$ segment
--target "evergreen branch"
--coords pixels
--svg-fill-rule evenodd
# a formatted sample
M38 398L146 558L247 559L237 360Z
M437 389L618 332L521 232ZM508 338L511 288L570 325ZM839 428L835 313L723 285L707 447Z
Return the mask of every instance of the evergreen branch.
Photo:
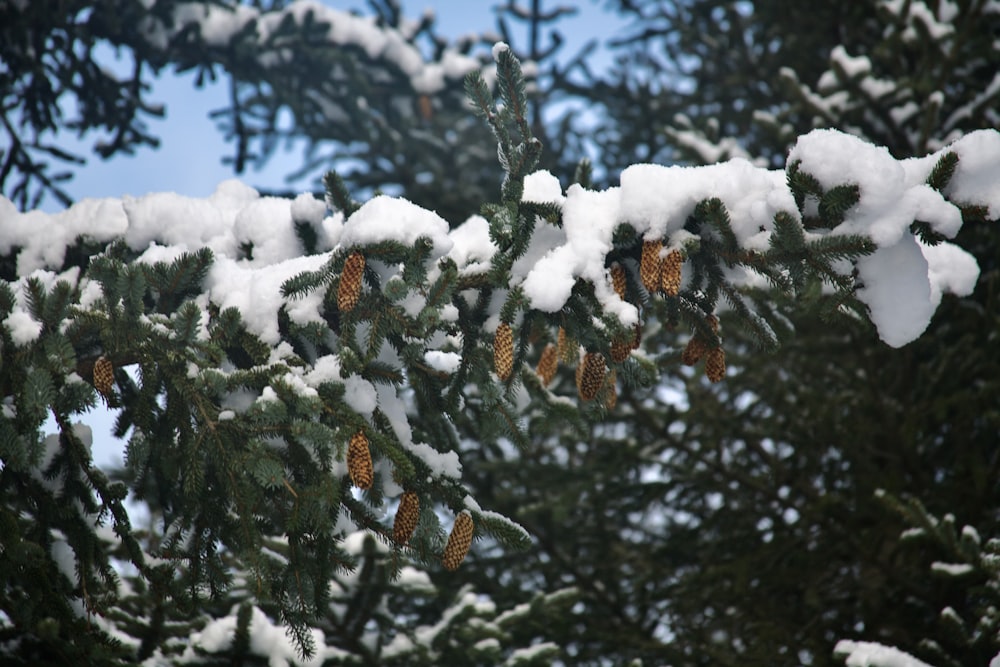
M804 212L806 198L810 196L815 197L817 200L823 196L823 190L821 185L817 179L811 175L801 170L801 161L796 160L786 167L786 181L795 201L800 213Z
M930 223L924 221L916 220L910 226L910 232L917 237L925 244L930 246L934 246L939 244L948 238L935 231Z
M574 173L573 182L578 184L585 189L591 189L593 185L593 165L590 159L586 158L581 158L577 165Z
M826 226L833 229L842 223L848 210L859 202L860 196L860 187L856 185L841 185L832 188L822 195L819 202L818 210L820 217Z
M939 192L943 192L951 180L958 165L959 161L959 156L953 151L946 151L935 164L927 178L926 182L930 187Z
M497 55L497 75L498 89L506 110L512 115L519 129L523 142L528 142L533 138L528 121L527 102L524 77L521 69L520 62L509 48L502 48Z
M751 335L757 345L763 350L770 352L776 351L779 346L779 340L773 329L765 319L749 308L741 294L729 285L724 285L722 290L727 301L731 306L739 324Z
M323 181L326 193L327 203L333 208L342 212L345 219L349 218L359 207L357 203L351 197L345 182L336 171L330 170L324 176Z
M475 70L466 75L464 82L465 91L467 98L471 101L473 110L478 115L491 123L497 112L492 95L480 71Z
M716 197L699 202L694 209L694 217L703 225L707 223L716 229L719 233L724 250L731 255L739 251L739 243L731 224L730 216L723 202Z

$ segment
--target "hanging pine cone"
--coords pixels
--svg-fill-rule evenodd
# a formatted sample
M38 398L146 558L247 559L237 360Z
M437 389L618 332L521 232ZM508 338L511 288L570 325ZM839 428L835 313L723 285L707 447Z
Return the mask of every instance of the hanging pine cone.
M568 365L576 364L578 358L578 345L573 339L569 337L564 328L560 326L557 337L557 356L559 361Z
M626 288L626 276L624 268L620 264L616 263L611 266L610 271L612 281L612 285L614 290L620 299L625 300Z
M627 340L615 339L610 346L610 356L613 362L620 363L628 359L633 348L633 340Z
M672 250L667 255L662 264L661 279L661 286L663 291L667 296L674 297L678 296L682 278L682 271L683 257L680 251L676 250Z
M616 369L611 369L607 376L605 400L605 406L608 411L614 410L616 406L618 397L616 380L617 379Z
M640 266L640 278L643 285L650 294L654 293L659 289L661 281L661 272L662 262L659 254L663 244L659 241L644 241L642 248Z
M495 371L497 375L502 381L506 381L511 375L513 368L513 333L509 324L502 322L497 327L493 344Z
M456 570L467 555L472 541L474 530L474 523L471 515L467 510L463 510L456 517L454 525L442 556L442 562L445 568L450 571Z
M693 366L698 363L708 350L708 345L703 337L696 333L688 342L682 353L681 360L684 365Z
M604 382L606 369L605 359L602 354L595 352L587 352L580 365L579 372L578 391L581 399L587 401L594 399Z
M368 439L363 431L359 431L351 437L347 454L347 461L348 471L353 484L360 489L368 489L372 487L374 476L372 459Z
M340 279L337 298L339 311L347 313L354 309L360 296L365 265L365 256L361 253L355 250L346 259Z
M419 520L420 504L419 497L414 491L405 491L400 499L393 526L393 539L398 545L403 546L407 544L415 529Z
M634 326L634 336L631 344L633 349L637 349L640 347L642 335L642 327L640 322L636 322Z
M543 385L547 387L551 382L557 370L558 364L558 360L557 347L550 343L543 350L540 357L537 368L537 373Z
M714 314L710 314L706 317L706 321L712 329L714 333L718 334L719 330L719 320Z
M711 382L716 383L722 380L725 376L726 368L724 349L720 346L709 349L705 361L705 374Z
M93 383L95 388L104 396L109 396L113 390L114 378L113 374L114 368L113 363L106 356L102 356L96 360L93 369Z

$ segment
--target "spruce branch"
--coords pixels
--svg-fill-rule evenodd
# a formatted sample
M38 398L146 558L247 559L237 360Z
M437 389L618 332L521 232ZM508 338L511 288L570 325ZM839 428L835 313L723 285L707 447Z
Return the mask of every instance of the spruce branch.
M943 192L952 179L959 162L959 156L953 151L946 151L938 160L928 176L926 182L930 187L939 192Z
M343 178L335 170L330 170L325 175L323 179L326 195L328 205L335 210L341 211L346 219L350 217L359 207L357 203L351 197Z
M860 199L860 189L858 185L842 185L831 188L823 194L820 199L818 209L820 217L825 225L831 228L838 226L843 222L846 214Z

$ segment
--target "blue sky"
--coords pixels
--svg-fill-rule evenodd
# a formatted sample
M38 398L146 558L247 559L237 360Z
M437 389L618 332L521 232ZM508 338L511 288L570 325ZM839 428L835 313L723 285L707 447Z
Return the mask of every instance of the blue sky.
M119 156L105 162L89 151L96 137L86 137L82 143L65 133L57 141L87 156L86 168L77 171L67 190L75 200L90 197L119 197L125 194L137 196L152 192L170 191L196 197L208 196L220 181L234 177L232 170L221 162L222 157L233 153L208 113L227 105L226 83L195 89L192 76L165 72L156 80L148 99L166 104L166 118L148 120L149 130L162 141L159 149L141 148L132 156ZM452 39L470 33L479 33L496 30L495 1L403 0L405 14L415 18L428 8L435 12L438 33ZM566 40L560 55L566 57L573 55L591 39L605 40L626 24L621 18L603 9L601 3L594 0L565 1L547 0L542 9L549 9L559 4L577 6L578 15L562 18L558 26ZM283 177L298 167L300 153L296 150L273 157L261 172L251 167L238 177L252 187L311 189L310 179L288 185ZM369 13L367 5L359 0L326 0L324 4L339 9ZM53 198L44 201L43 209L54 211L62 207ZM526 43L526 36L514 33ZM513 29L520 24L510 22Z

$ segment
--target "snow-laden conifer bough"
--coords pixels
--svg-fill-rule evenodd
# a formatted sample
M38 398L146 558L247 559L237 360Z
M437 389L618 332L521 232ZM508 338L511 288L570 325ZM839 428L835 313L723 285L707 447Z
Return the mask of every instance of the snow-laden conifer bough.
M622 171L619 186L597 191L578 183L564 188L553 174L533 169L542 146L530 135L520 66L508 48L496 46L499 103L477 71L466 80L473 107L494 130L505 175L500 200L457 226L402 198L379 196L358 205L333 173L327 180L328 200L268 198L237 181L226 181L204 200L171 193L81 201L61 213L22 212L0 199L0 252L7 273L0 287L3 372L8 375L0 435L21 437L39 429L45 412L54 411L66 437L44 440L46 448L79 441L77 415L95 402L94 385L116 411L142 400L146 411L127 412L130 465L145 466L152 452L178 462L165 488L183 497L155 553L133 553L133 563L142 575L163 558L199 561L198 539L217 540L245 563L269 557L208 519L203 509L216 502L254 531L255 501L271 503L271 530L298 545L295 555L267 566L321 581L330 576L309 549L335 550L343 537L363 529L419 559L458 568L474 538L488 536L513 549L528 543L530 536L512 520L480 507L463 486L459 438L523 440L531 421L574 404L591 416L614 406L618 382L653 383L658 365L642 347L642 328L654 317L689 331L668 355L703 368L708 380L723 381L726 372L720 312L751 331L764 348L777 346L765 295L771 289L797 294L818 286L833 306L871 319L881 339L897 348L921 336L944 293L970 294L980 272L973 257L949 241L965 222L1000 218L1000 132L977 131L926 157L898 161L886 150L832 129L809 132L790 149L786 170L766 170L740 158L702 168L637 164ZM280 576L261 584L272 600L298 599ZM457 518L449 539L432 508L437 504ZM384 521L383 510L404 496L406 518ZM308 642L303 614L287 615L297 641ZM90 478L103 502L121 508L109 485ZM557 379L558 363L575 365L578 386ZM4 465L36 470L27 456L6 458ZM15 389L41 382L52 391L28 395ZM478 432L460 433L455 425L472 421ZM116 517L126 541L131 530ZM114 370L136 368L134 377Z

